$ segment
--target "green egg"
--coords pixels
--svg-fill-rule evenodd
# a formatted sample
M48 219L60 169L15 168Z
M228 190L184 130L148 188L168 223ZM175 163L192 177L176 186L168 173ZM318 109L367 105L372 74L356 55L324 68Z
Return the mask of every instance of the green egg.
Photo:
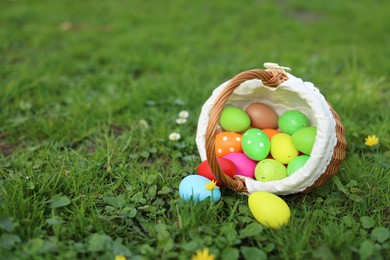
M309 120L307 116L301 112L295 110L291 110L284 113L279 117L278 122L278 126L281 131L290 135L291 135L298 130L305 127L308 127L310 124Z
M305 154L310 155L311 152L315 142L316 136L316 127L305 127L295 132L292 136L292 142L295 148L299 151Z
M241 141L241 145L244 152L250 159L258 161L265 159L268 155L270 151L270 142L267 135L261 130L259 129L254 128L247 130L242 136Z
M276 180L280 180L286 177L287 177L287 168L281 163L273 159L264 159L257 164L255 170L255 176L256 180L263 182L266 182Z
M307 155L296 156L293 160L291 160L287 167L287 176L289 176L295 172L299 169L303 167L308 159L311 158Z
M232 106L231 106L224 108L221 114L219 122L221 127L226 131L237 132L239 133L244 131L249 128L249 127L251 123L249 115L243 110L240 108Z

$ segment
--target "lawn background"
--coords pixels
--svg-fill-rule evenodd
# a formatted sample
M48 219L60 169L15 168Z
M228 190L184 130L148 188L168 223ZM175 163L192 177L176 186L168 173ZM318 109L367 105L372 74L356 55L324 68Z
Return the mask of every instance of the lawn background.
M63 259L86 258L112 259L119 254L131 259L189 259L198 249L209 248L211 253L223 259L256 259L265 258L306 259L310 258L339 259L365 258L384 259L389 255L389 158L389 116L390 28L390 1L191 1L0 1L0 259ZM194 142L197 119L202 105L215 87L245 69L260 68L267 60L291 67L294 75L315 83L340 116L345 127L348 145L346 159L337 176L325 186L307 195L301 194L283 197L292 209L292 218L289 225L278 231L270 230L256 223L247 206L247 198L222 188L224 196L219 204L200 203L196 205L185 203L178 197L178 186L182 177L195 173L200 160ZM188 110L190 114L186 125L177 125L175 121L180 110ZM379 146L365 147L364 138L372 133L380 138ZM175 142L169 141L168 134L179 131L181 139Z

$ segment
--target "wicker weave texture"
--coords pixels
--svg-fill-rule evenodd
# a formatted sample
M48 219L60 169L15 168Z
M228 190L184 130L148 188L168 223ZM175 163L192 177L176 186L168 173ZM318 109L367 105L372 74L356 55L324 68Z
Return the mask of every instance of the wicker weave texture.
M276 87L288 79L287 75L281 72L266 71L258 69L241 72L231 79L219 95L210 113L209 120L207 127L205 141L206 139L206 154L211 170L217 179L231 189L237 192L247 192L244 179L238 177L233 179L224 174L217 161L217 157L215 153L215 145L214 141L216 136L220 117L223 109L230 96L239 85L247 80L260 79L266 87ZM323 185L333 176L338 172L339 167L345 156L346 141L345 137L344 128L337 113L329 106L331 111L336 122L336 133L337 143L334 149L333 155L329 164L326 170L316 181L312 186L306 188L304 192L308 192L315 188Z

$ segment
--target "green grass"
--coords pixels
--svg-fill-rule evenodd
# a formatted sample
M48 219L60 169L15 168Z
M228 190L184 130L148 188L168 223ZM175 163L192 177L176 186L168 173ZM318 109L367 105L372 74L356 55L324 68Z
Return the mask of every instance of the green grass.
M249 1L245 4L235 1L19 1L0 2L0 259L112 259L119 254L131 259L189 259L198 249L209 248L211 253L221 259L358 259L386 259L389 254L390 201L389 196L389 108L390 37L388 33L390 1ZM178 195L178 186L182 177L195 173L200 160L194 142L197 120L202 105L216 86L243 70L261 67L267 60L291 67L294 75L315 83L340 116L345 127L348 144L347 156L337 176L325 186L307 194L299 194L283 197L293 211L289 225L277 231L266 228L257 223L249 211L246 197L222 188L223 200L216 204L183 202ZM371 148L364 146L364 138L372 133L380 137L380 144ZM174 122L180 110L190 111L188 123L180 126ZM183 137L177 142L168 141L168 135L176 130ZM145 128L139 120L145 120L150 127Z

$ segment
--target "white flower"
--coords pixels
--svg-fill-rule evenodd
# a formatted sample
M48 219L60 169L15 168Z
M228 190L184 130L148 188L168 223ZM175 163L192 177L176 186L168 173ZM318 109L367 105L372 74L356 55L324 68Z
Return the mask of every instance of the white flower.
M179 118L188 118L189 114L189 112L184 110L185 111L180 111L179 114Z
M142 119L139 121L139 125L142 126L140 127L145 129L149 128L148 122L146 120Z
M184 124L188 121L187 120L186 118L178 118L177 120L176 118L176 123L180 125Z
M181 137L179 133L174 132L169 135L169 140L175 141L180 139L180 137Z

